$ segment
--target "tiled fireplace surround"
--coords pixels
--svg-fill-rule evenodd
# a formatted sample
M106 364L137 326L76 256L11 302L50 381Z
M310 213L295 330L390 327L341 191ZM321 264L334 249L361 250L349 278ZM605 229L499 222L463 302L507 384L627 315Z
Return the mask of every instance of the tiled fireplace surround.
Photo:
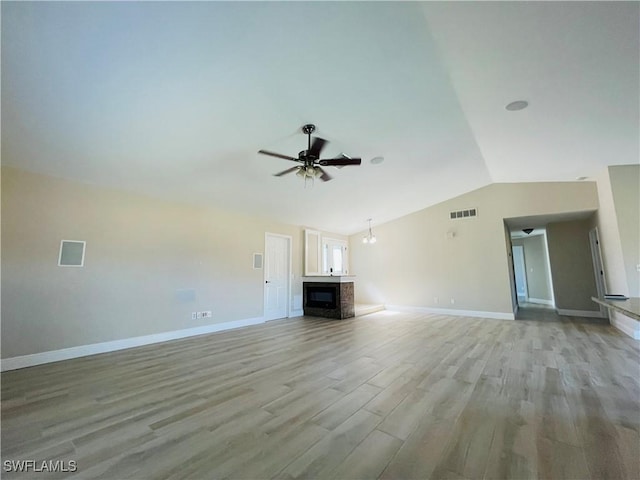
M336 319L343 319L350 318L355 316L354 301L354 285L353 281L345 281L345 277L329 277L320 279L313 277L308 278L315 281L303 281L303 306L305 315ZM323 292L331 291L335 297L335 307L314 305L310 298L310 289L315 289L317 288L322 289Z

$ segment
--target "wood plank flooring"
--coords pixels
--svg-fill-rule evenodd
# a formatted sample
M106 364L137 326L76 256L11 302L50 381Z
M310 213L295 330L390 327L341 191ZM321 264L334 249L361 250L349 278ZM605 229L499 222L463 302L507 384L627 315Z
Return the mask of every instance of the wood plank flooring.
M286 319L252 327L2 373L2 460L75 461L78 469L73 473L3 473L3 478L194 479L252 478L385 479L451 478L640 479L640 344L601 322L575 318L560 319L549 310L528 310L518 322L383 311L344 321L309 318Z

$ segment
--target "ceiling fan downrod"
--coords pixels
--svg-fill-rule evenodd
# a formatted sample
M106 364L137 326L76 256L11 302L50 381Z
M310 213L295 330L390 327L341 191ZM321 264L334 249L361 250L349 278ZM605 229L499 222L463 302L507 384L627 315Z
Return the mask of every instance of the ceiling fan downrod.
M302 128L302 132L308 136L308 147L306 151L300 152L300 156L302 157L302 156L306 157L311 149L311 135L315 130L316 128L314 124L305 124Z

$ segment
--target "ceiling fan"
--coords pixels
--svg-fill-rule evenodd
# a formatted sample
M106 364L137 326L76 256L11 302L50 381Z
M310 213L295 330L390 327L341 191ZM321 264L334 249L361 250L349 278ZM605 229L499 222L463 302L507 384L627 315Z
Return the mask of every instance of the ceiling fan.
M333 166L340 167L348 165L361 165L361 158L351 158L343 154L340 157L331 159L320 159L321 152L328 141L316 136L311 142L311 135L315 130L315 125L311 124L307 124L302 127L302 132L308 136L308 148L299 152L297 158L265 150L259 150L259 153L296 162L300 164L273 175L279 177L294 172L301 177L314 179L318 177L323 181L328 181L333 178L321 167L328 166Z

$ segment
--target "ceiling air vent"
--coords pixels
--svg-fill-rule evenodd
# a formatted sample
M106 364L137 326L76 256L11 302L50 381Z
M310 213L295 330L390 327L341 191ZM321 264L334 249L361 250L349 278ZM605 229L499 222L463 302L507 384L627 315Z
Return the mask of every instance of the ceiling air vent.
M450 212L450 219L453 220L472 217L476 217L477 215L477 209L475 208L471 208L463 210L455 211Z

